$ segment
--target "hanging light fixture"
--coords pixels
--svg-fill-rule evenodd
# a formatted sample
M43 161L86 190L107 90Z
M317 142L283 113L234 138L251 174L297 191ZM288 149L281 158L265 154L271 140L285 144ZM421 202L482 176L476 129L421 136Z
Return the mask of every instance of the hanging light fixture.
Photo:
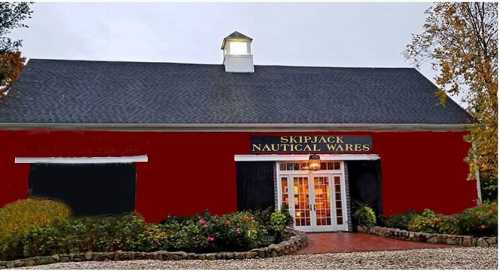
M309 160L308 165L309 170L314 170L312 171L319 170L321 166L320 161L320 156L317 154L312 154L309 156Z

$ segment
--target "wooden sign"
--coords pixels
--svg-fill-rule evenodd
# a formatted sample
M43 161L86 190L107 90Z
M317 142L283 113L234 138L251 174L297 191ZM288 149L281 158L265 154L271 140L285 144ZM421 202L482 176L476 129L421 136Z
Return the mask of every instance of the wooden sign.
M314 135L310 136L294 135L288 136L251 136L251 152L256 153L368 153L372 151L372 140L370 136L329 135Z

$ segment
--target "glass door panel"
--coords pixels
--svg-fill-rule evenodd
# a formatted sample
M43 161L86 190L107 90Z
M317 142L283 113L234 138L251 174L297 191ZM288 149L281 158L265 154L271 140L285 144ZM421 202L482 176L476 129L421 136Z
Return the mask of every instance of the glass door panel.
M309 188L308 177L293 177L294 206L295 211L294 216L295 226L311 226L311 214L309 206Z
M281 205L280 207L284 208L289 209L289 198L288 185L288 181L287 177L282 177L281 180Z
M341 180L340 176L334 176L334 189L335 197L334 195L335 200L336 218L336 224L340 225L344 224L343 213L342 195L341 186Z
M329 183L329 179L328 176L318 176L314 178L314 195L315 200L314 204L316 216L316 226L329 226L332 224L331 213L331 191Z

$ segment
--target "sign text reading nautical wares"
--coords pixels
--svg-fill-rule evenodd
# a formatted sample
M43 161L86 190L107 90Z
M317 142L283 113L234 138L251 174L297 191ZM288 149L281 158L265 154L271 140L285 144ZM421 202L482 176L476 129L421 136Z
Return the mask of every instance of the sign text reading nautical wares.
M288 136L251 136L251 152L258 153L367 153L372 151L372 140L370 136L322 135L303 136L299 135L292 135Z

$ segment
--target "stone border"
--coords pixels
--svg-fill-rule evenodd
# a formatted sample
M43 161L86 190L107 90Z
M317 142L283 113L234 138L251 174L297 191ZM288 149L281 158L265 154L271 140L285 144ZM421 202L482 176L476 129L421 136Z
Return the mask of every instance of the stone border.
M442 244L455 245L469 247L497 247L497 237L477 237L465 235L434 234L433 233L415 232L394 228L375 226L374 227L358 226L357 228L358 232L368 233L379 236L402 240L424 242L438 244Z
M288 239L276 244L272 244L266 247L253 249L249 251L239 252L192 253L188 253L183 251L171 252L167 251L145 252L130 252L126 251L104 252L93 252L66 254L60 254L49 256L40 256L14 260L8 261L0 261L0 269L7 268L14 268L48 264L66 262L95 261L113 261L136 260L191 260L195 259L200 260L233 259L239 259L262 258L273 257L287 255L295 252L307 246L307 238L304 232L288 229L287 232L293 235Z

